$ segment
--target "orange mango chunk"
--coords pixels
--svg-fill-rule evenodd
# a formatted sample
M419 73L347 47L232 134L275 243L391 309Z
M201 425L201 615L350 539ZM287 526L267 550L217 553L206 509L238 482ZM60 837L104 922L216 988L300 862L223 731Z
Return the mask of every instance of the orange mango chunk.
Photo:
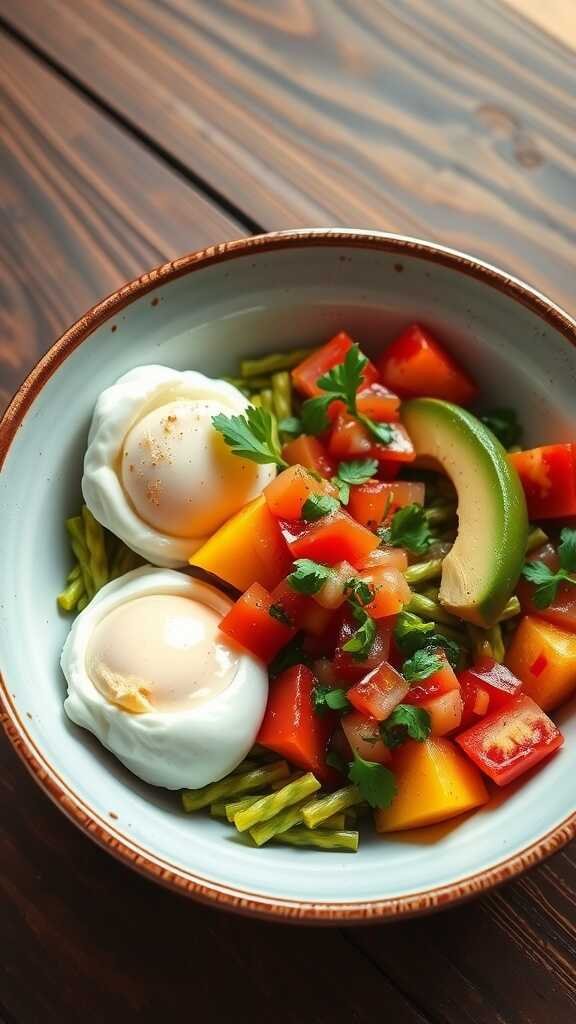
M535 616L527 615L521 621L511 641L506 658L506 665L523 683L522 691L529 696L545 711L554 710L571 696L576 690L576 633L562 630Z
M389 808L375 810L375 824L378 832L391 832L431 825L462 814L487 802L488 793L480 773L456 748L450 740L437 737L431 737L424 742L408 741L395 752L391 766L396 778L397 794Z
M292 560L275 518L270 511L264 497L260 496L242 509L214 533L189 559L190 564L210 572L244 592L254 583L258 583L271 591L290 570Z

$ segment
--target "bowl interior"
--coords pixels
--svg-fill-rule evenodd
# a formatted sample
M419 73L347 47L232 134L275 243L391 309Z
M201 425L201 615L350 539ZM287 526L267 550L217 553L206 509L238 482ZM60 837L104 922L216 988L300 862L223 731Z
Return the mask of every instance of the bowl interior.
M239 357L319 342L346 328L369 352L375 352L410 320L418 319L437 332L479 379L487 405L514 405L525 423L528 443L573 439L575 432L576 348L532 311L488 283L409 251L403 254L333 242L329 245L254 250L157 286L103 324L64 360L35 399L12 443L0 479L0 529L3 569L0 579L0 650L6 687L22 728L75 803L112 836L159 864L225 892L275 904L355 904L421 894L458 883L512 857L552 831L574 811L572 779L576 770L576 718L574 701L557 715L567 739L564 748L525 783L496 794L490 805L478 813L437 828L379 839L367 829L357 856L270 847L255 852L234 838L228 827L202 816L184 816L175 795L140 784L87 733L69 724L62 708L65 685L59 669L59 655L70 621L57 611L55 600L69 563L63 520L79 508L82 457L92 408L99 392L127 370L139 364L159 362L177 368L195 368L214 376L235 371Z

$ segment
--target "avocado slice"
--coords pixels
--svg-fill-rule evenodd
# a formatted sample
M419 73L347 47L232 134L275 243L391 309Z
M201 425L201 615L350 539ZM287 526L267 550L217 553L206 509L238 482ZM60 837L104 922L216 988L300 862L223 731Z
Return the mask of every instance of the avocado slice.
M448 402L428 397L403 402L401 416L418 455L434 461L452 480L458 495L458 531L455 543L444 561L439 598L446 608L467 621L487 628L495 623L516 586L525 556L528 526L525 498L517 473L508 461L505 450L489 429L467 410Z

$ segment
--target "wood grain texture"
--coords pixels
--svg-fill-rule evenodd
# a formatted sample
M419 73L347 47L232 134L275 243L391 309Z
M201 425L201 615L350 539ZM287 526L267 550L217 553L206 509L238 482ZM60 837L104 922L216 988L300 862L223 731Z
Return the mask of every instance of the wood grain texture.
M208 4L175 0L46 0L41 4L0 0L0 11L5 18L150 139L163 146L267 228L308 224L343 224L391 229L429 237L480 254L531 281L573 310L573 255L576 238L576 65L572 53L498 0L463 3L459 0L339 0L278 0L266 4L241 0L221 0Z
M245 231L95 109L4 35L0 36L0 344L0 404L2 408L26 373L62 330L100 298L127 280L169 258L211 243L242 235Z

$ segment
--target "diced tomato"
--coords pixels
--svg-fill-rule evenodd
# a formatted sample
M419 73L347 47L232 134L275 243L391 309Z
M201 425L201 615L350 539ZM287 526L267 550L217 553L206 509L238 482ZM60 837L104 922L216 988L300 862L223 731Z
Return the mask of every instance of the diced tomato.
M284 538L294 558L309 558L331 566L345 560L355 565L378 546L378 538L344 511L339 511L314 522L302 525L279 519L279 524Z
M358 412L376 422L397 422L399 418L400 397L381 385L376 383L358 390L357 397L357 408Z
M299 627L311 636L323 639L329 630L332 623L333 615L332 611L319 605L313 598L306 598L306 603L299 615ZM324 651L324 645L322 645L322 651Z
M346 332L340 332L327 343L302 361L292 372L292 378L294 385L299 392L306 397L315 397L323 392L317 385L317 380L335 366L344 362L347 353L354 343ZM363 378L364 385L369 385L379 380L378 372L373 364L369 361L364 369Z
M381 463L380 474L386 473L388 479L394 479L394 463L412 462L415 458L414 448L405 427L400 423L391 424L393 436L389 444L385 445L377 441L359 421L347 414L339 414L334 423L328 443L329 454L339 461L370 457L377 459Z
M334 666L337 678L350 683L358 681L371 670L387 660L390 644L393 620L378 619L376 636L366 658L359 661L352 653L343 650L344 646L352 637L358 628L358 624L349 613L345 612L341 620L335 647L334 660Z
M361 578L374 588L374 599L365 606L368 614L377 619L397 614L411 598L410 588L403 574L398 569L391 566L378 566L358 573Z
M483 658L474 665L461 673L458 678L464 703L462 719L462 725L466 727L476 721L477 718L500 709L512 697L518 695L522 687L521 681L505 666L496 662L491 658Z
M576 444L561 443L509 454L508 458L518 472L525 493L529 518L536 519L556 518L576 515Z
M405 572L408 566L408 555L406 549L388 546L385 546L375 549L358 565L358 569L363 572L379 567L392 567L397 569L401 572Z
M271 613L274 603L269 592L258 583L254 583L236 602L220 623L220 630L259 658L268 663L289 640L295 635L296 627L294 623L289 624L280 620Z
M386 348L377 364L383 383L401 396L412 397L424 396L442 398L458 404L466 405L476 397L478 389L472 380L427 329L415 323L409 327Z
M299 464L327 479L335 475L336 471L336 466L334 462L329 456L321 442L316 437L303 434L283 446L282 453L284 460L291 465Z
M303 628L302 625L310 602L308 597L295 591L290 585L285 578L273 589L270 595L272 604L277 608L281 608L298 629Z
M347 691L348 698L355 708L363 714L371 716L379 721L384 721L404 698L409 690L409 684L400 673L395 670L389 663L384 662L372 670Z
M420 704L432 698L455 690L459 691L459 684L458 679L442 650L438 648L435 652L442 662L442 668L425 679L412 685L405 699L405 703Z
M326 480L317 481L304 466L297 464L283 471L265 487L264 493L268 507L275 517L290 520L301 519L303 505L312 494L336 496L337 490Z
M351 751L368 761L384 764L390 761L391 755L389 749L382 741L379 730L379 721L371 716L367 716L356 711L352 711L341 718L341 725L350 747Z
M554 723L529 696L522 694L512 698L499 710L487 716L457 736L456 741L472 761L497 784L502 786L507 784L534 766L562 745L564 738Z
M355 570L347 561L342 561L333 567L333 572L328 580L314 596L314 600L324 608L331 610L339 608L344 601L346 596L346 586L349 580L357 575Z
M548 607L541 609L535 606L532 599L535 585L525 580L521 580L516 590L523 609L526 613L535 615L563 629L576 632L576 587L568 583L559 584L555 597ZM528 556L529 560L535 560L543 562L555 571L559 568L559 560L554 546L548 543Z
M327 744L336 721L336 716L329 712L322 715L316 714L313 704L314 675L305 665L298 665L286 670L271 684L266 711L257 738L258 743L284 757L299 768L312 772L322 781L331 781L334 776L325 761Z
M407 481L396 481L392 482L373 479L361 485L355 485L351 487L348 508L349 513L359 522L371 529L376 529L384 519L390 517L397 509L414 503L423 504L425 497L425 484Z
M456 688L445 693L429 698L420 705L430 715L431 735L436 736L444 736L458 729L461 725L463 709L463 701L460 693Z

